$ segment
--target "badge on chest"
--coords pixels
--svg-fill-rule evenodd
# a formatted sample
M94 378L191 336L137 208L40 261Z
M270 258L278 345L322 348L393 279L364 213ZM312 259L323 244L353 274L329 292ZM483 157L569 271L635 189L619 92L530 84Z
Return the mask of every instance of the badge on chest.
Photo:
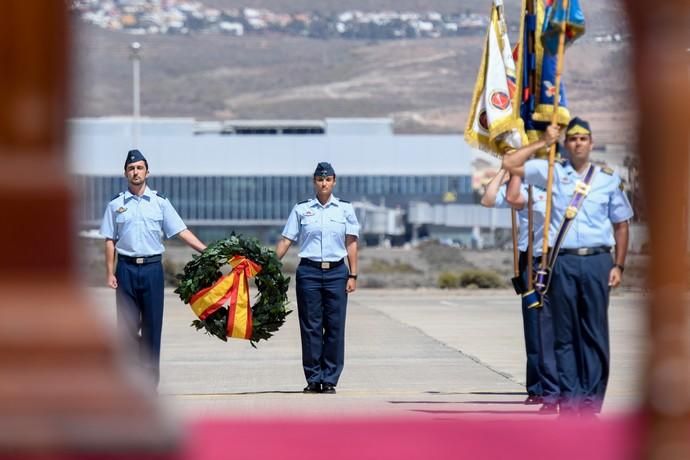
M115 211L120 214L124 213L127 209L128 208L122 207L119 208Z

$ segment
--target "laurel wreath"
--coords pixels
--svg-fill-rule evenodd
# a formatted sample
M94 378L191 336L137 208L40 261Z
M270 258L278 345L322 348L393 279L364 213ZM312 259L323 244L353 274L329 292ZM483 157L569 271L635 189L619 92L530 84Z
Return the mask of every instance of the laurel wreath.
M228 238L211 243L201 254L194 255L192 260L185 265L182 274L176 274L179 284L175 292L185 304L189 304L191 297L200 290L213 285L223 274L220 270L235 255L243 256L260 265L262 269L257 276L253 278L258 292L258 299L254 299L252 307L252 317L253 327L250 342L253 346L261 340L267 340L284 324L286 316L292 312L287 307L288 301L287 294L290 278L283 275L281 270L282 264L273 250L261 246L256 239L233 234ZM227 342L227 326L228 308L223 306L203 320L197 319L190 324L198 330L204 329L206 333Z

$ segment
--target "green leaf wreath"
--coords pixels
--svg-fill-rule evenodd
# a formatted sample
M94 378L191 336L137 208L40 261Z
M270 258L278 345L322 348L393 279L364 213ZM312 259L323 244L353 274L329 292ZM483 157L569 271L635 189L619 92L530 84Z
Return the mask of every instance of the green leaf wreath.
M199 255L194 255L192 260L185 265L182 274L178 274L179 285L175 291L184 303L188 304L195 293L213 284L223 275L220 270L235 255L243 256L259 264L263 268L254 279L258 291L258 299L254 299L251 306L253 327L250 342L254 347L256 342L269 339L284 323L286 317L291 311L286 308L288 301L287 294L290 278L283 275L281 269L283 265L272 250L261 246L255 238L244 238L233 233L229 238L217 241L211 244ZM203 320L197 319L190 324L198 330L203 329L209 334L227 342L227 323L228 311L227 307L222 307Z

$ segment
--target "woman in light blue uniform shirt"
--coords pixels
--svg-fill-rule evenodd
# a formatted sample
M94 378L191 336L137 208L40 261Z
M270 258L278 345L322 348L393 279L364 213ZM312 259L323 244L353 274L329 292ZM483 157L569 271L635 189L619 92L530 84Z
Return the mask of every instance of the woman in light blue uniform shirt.
M344 337L347 295L356 290L357 270L357 241L359 233L359 225L351 203L333 196L333 189L336 184L336 176L333 167L328 162L321 162L317 166L313 176L313 183L316 197L296 204L291 212L276 248L276 255L282 259L293 242L298 242L300 262L296 275L296 288L302 348L302 360L307 386L302 390L306 393L334 393L344 365Z

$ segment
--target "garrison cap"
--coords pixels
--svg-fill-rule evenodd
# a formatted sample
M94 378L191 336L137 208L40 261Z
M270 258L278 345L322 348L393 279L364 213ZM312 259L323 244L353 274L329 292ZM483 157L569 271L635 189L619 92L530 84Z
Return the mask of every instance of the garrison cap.
M319 177L336 176L335 172L331 164L327 162L319 162L314 172L314 177Z
M130 150L127 154L127 157L125 161L124 168L126 169L128 164L140 161L144 161L146 165L146 166L148 170L148 163L146 159L140 151L136 149L132 149L134 150Z
M591 135L592 133L588 122L578 117L574 117L568 124L566 132L566 136L571 135L580 134L584 134Z

